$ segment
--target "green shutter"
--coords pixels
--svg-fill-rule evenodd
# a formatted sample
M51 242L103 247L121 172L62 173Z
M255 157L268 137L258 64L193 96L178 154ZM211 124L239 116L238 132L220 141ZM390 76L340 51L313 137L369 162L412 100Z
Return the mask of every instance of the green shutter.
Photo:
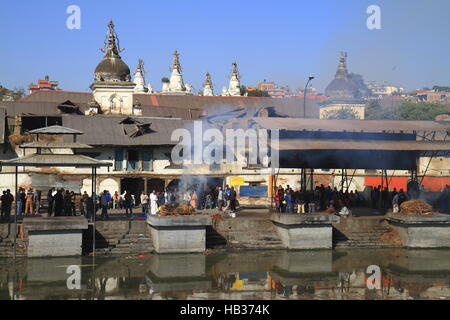
M142 170L145 171L151 171L153 170L152 161L152 151L150 150L144 150L142 153Z
M119 150L115 150L115 154L114 169L116 171L122 171L123 169L123 165L124 153L122 149L117 149Z

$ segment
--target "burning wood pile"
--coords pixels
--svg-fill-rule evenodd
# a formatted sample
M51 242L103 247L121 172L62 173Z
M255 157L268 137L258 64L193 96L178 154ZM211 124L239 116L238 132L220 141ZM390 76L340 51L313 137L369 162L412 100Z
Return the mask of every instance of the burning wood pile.
M181 205L175 202L171 203L169 203L159 207L159 212L160 216L174 216L187 215L191 215L195 214L195 209L192 207L186 204Z
M412 201L407 201L402 203L400 206L400 213L406 215L433 215L432 208L432 206L425 202L421 200L410 200Z

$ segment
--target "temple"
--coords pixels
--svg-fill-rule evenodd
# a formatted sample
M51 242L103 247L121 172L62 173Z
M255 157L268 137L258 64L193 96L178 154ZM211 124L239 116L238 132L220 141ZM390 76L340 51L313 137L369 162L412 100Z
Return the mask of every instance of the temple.
M347 52L342 52L339 61L338 67L334 78L325 90L325 95L329 98L321 104L320 111L320 119L335 119L339 118L350 119L364 119L365 107L365 101L361 99L358 87L353 80L349 77L346 60L347 56Z
M136 84L131 81L130 70L126 63L121 59L120 52L124 51L120 47L119 40L115 31L113 22L111 19L108 25L108 31L107 40L105 40L104 48L100 50L105 53L104 57L95 69L95 77L94 82L90 87L93 92L95 101L99 104L101 113L110 114L132 114L133 102L133 94Z

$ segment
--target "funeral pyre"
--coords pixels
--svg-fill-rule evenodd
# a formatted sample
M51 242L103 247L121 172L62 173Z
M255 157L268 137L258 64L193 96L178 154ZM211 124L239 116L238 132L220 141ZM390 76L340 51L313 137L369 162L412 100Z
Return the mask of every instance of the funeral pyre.
M407 201L402 203L400 206L400 213L406 215L433 215L433 213L432 206L425 202L421 200L410 200L412 201Z
M165 204L159 207L159 212L160 216L170 216L189 215L194 215L195 213L195 209L187 204L180 204L176 202L172 202L172 203Z

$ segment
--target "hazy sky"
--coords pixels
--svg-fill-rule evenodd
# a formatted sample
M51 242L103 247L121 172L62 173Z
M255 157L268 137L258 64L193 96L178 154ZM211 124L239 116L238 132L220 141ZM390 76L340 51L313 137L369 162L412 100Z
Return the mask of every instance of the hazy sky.
M341 51L348 51L348 71L362 74L367 82L371 80L383 81L402 86L409 90L434 85L450 85L450 0L327 0L225 1L205 0L161 1L47 0L42 1L0 0L0 84L8 88L25 87L48 74L51 79L60 81L60 87L66 90L87 91L93 80L94 69L103 56L99 50L103 45L109 19L113 19L124 51L121 56L134 73L139 57L145 61L146 77L157 91L161 89L161 78L168 75L174 49L179 51L185 82L192 84L197 91L201 88L206 72L211 72L215 93L220 93L223 86L227 85L232 61L237 61L244 85L254 85L265 79L294 89L305 84L308 74L317 76L312 85L322 91L333 78ZM74 4L81 8L81 30L70 30L66 27L67 7ZM366 25L368 6L374 4L381 7L381 30L369 30Z

